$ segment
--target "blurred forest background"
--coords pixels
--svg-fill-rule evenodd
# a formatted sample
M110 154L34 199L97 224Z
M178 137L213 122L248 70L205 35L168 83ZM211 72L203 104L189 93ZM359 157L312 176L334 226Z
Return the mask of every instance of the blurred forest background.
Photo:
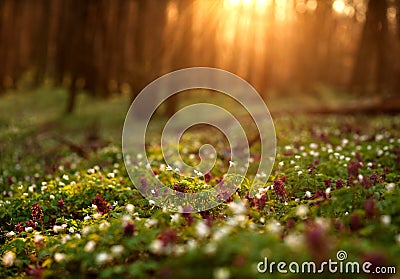
M11 89L40 87L44 85L67 88L69 93L65 106L66 113L73 112L79 92L104 99L117 94L128 94L134 98L146 85L157 77L176 69L194 66L210 66L228 70L246 79L266 98L291 94L311 94L324 86L356 97L378 99L378 104L397 104L399 99L400 85L400 0L111 0L0 0L0 95ZM177 100L170 99L165 114L170 116L177 108Z

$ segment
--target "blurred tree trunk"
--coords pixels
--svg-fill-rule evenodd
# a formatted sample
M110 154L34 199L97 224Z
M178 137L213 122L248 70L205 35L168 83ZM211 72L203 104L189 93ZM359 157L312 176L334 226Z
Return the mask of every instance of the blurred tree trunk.
M351 90L357 93L364 92L368 87L368 82L372 75L373 85L372 83L374 93L381 93L385 89L386 77L388 66L387 57L385 51L387 47L388 27L387 18L386 14L388 5L386 0L370 0L368 3L366 18L359 45L358 51L356 55L350 86Z
M264 55L264 59L261 72L262 78L260 82L259 89L260 94L263 99L267 98L266 97L266 93L269 89L273 89L274 86L273 81L273 72L275 63L274 61L274 57L276 54L275 40L273 31L275 24L275 0L273 0L268 8L267 6L266 19L270 21L265 30Z
M258 46L257 46L255 41L256 37L256 33L254 29L256 26L255 20L257 20L255 15L257 6L255 1L253 1L252 5L251 3L252 9L253 19L252 24L249 25L249 29L248 31L250 35L248 50L249 54L248 55L248 61L247 68L245 74L245 80L254 86L254 77L257 73L255 68L256 64L256 51Z
M164 34L166 22L166 9L169 1L161 0L145 0L147 1L137 0L137 4L135 24L134 49L134 58L133 77L131 86L132 88L132 100L144 89L146 85L156 78L162 71L161 67L162 55L166 47L164 44ZM135 116L140 118L143 113L142 109L147 111L147 107L143 107L134 112ZM146 98L154 98L154 96L147 95Z
M232 50L232 57L231 62L229 66L230 71L231 71L236 74L239 74L239 66L242 62L242 56L240 55L243 47L242 44L244 44L243 40L240 37L241 34L239 32L241 24L241 20L242 20L240 16L237 16L235 24L233 28L234 32L232 43L233 44L231 48ZM244 11L241 10L244 8L240 4L238 14L240 14Z
M396 51L397 55L396 60L396 66L394 69L394 73L396 78L394 80L395 84L394 85L394 90L393 90L395 95L400 96L400 48L400 0L396 0L395 5L396 3L396 12L397 10L396 18L397 22L396 22L397 42L397 46Z
M148 1L136 0L137 5L135 17L135 22L134 26L135 30L134 39L134 65L133 69L134 71L134 75L132 83L132 100L139 94L146 84L145 79L145 69L146 65L145 50L146 19L146 15L147 11Z
M85 68L94 62L85 60L90 56L90 48L86 39L85 41L85 31L87 26L86 21L88 17L88 7L87 3L80 0L69 0L69 18L67 18L65 24L67 24L66 28L68 32L65 35L68 42L66 46L59 46L66 48L68 62L66 63L67 67L66 69L71 78L69 88L69 94L66 109L66 113L72 113L74 109L76 101L77 91L83 87L78 81L83 81L86 76L87 72Z
M179 20L177 28L180 28L181 35L178 41L174 44L173 48L172 61L172 70L180 69L191 66L192 62L193 35L192 31L193 19L193 4L191 1L183 0L177 0L177 9L178 7ZM179 96L176 94L166 100L165 107L164 116L169 118L174 115L178 108Z
M331 3L327 1L319 1L316 10L314 11L316 18L317 31L316 38L318 41L317 50L317 56L319 63L315 63L316 81L322 84L333 84L332 79L332 70L331 64L334 59L332 56L332 37L334 29L332 27L334 20L332 17Z
M7 16L7 1L0 1L0 61L6 62L5 61L5 60L7 45L6 28L8 19ZM5 66L3 63L3 65L0 69L0 94L2 94L5 89L4 83L5 75Z
M34 68L35 66L34 86L37 87L44 81L46 73L47 68L48 56L49 34L50 22L50 0L42 0L39 7L42 10L39 14L38 23L38 27L36 31L34 43L33 59Z

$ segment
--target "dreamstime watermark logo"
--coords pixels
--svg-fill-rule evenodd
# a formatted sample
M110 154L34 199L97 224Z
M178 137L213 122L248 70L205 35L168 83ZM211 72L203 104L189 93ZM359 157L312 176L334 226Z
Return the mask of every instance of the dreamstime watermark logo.
M319 264L312 261L308 261L300 263L296 262L292 262L288 263L284 261L277 262L273 261L269 262L267 257L264 258L264 261L260 261L257 265L257 271L260 273L291 273L312 274L321 273L358 274L362 273L369 274L396 274L396 267L392 266L387 267L383 266L375 266L370 262L366 261L361 264L359 262L345 261L348 257L347 252L343 250L337 251L336 257L339 262L331 259L324 261Z
M250 194L266 183L274 163L276 152L276 139L273 121L268 109L263 100L254 88L244 80L229 72L214 68L196 67L176 71L163 76L150 83L134 100L127 114L124 125L122 139L122 145L124 160L130 179L143 196L152 201L156 205L175 211L180 211L184 208L189 212L198 212L210 209L225 201L234 193L242 182L247 172L250 158L250 151L245 129L238 119L221 105L203 102L193 104L185 107L178 111L168 120L161 133L161 144L163 155L163 159L168 166L180 165L176 172L183 169L187 172L200 176L208 172L214 167L217 156L215 148L209 144L205 144L199 148L200 165L193 167L185 163L180 155L180 140L185 131L196 124L206 124L217 128L226 138L229 143L229 152L232 162L224 176L224 180L214 187L193 193L183 193L172 189L171 185L164 185L152 171L152 163L146 155L146 135L152 116L164 101L175 94L185 91L195 89L211 90L216 94L223 94L233 99L245 109L257 128L261 144L260 157L257 173L258 180L251 185Z

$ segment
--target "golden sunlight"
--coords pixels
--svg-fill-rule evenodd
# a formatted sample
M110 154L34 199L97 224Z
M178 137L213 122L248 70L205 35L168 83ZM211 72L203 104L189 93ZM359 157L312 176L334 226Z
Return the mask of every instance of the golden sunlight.
M338 14L344 13L346 6L345 2L342 0L335 0L332 5L333 10L338 13L340 13Z
M264 8L268 5L271 4L272 0L226 0L225 3L227 8L236 8L240 6L245 7L254 7L258 9L260 9Z

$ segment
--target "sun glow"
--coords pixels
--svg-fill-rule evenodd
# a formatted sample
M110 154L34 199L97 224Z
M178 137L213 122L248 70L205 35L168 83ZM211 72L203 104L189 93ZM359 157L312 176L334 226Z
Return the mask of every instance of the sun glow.
M254 7L257 9L264 8L270 4L271 4L272 0L226 0L225 3L227 8L231 8L248 7Z
M344 11L346 7L346 5L344 1L342 0L335 0L332 5L333 10L338 13L341 14L339 13L344 13Z

